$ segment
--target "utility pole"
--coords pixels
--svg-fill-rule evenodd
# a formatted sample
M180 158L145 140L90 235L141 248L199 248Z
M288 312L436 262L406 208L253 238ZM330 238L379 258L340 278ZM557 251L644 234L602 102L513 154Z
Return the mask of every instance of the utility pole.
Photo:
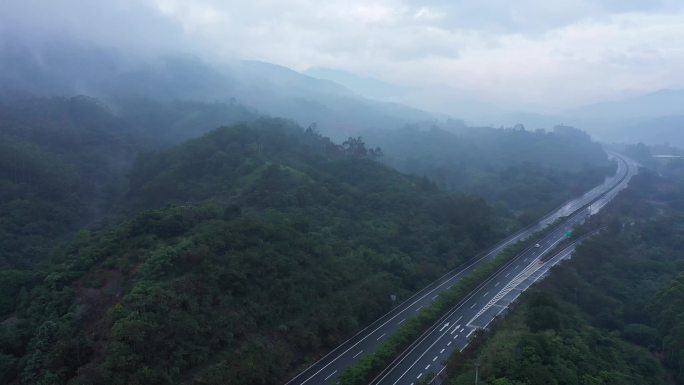
M479 368L480 364L478 359L475 363L475 385L479 385Z

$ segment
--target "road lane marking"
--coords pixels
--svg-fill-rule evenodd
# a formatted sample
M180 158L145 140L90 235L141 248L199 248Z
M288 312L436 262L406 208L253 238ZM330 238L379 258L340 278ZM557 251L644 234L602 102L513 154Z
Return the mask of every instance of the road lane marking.
M383 338L386 334L387 333L383 333L381 336L376 339L378 341Z
M434 296L432 298L433 301L440 295L438 294Z
M425 368L426 371L429 369L430 365L429 363Z
M409 368L391 385L396 385L418 362L431 349L436 343L442 339L447 332L444 332L422 353L414 363L409 366ZM385 378L384 376L380 381ZM386 375L389 374L388 372Z
M459 331L462 332L466 329L464 328L463 328Z
M472 329L467 335L466 337L469 338L472 333L473 335L473 332L477 329Z
M486 292L483 296L484 297L486 297L489 293L490 292Z
M496 282L495 287L497 287L500 283L501 282Z
M455 322L456 323L460 321L463 317L464 316L460 316Z
M325 377L324 381L326 381L335 374L337 373L337 370L335 370L335 371L331 373L331 374L326 377Z
M422 371L417 377L417 379L420 379L423 374Z
M444 354L442 353L446 350L445 349L441 349L440 354Z
M355 358L357 357L365 351L362 350L360 351L356 354L352 357Z
M421 306L420 306L416 309L416 313L417 312L424 307L423 306L422 304Z
M506 277L510 276L511 273L510 272L506 274ZM401 376L403 377L406 373L405 373ZM470 331L472 332L468 335L472 334L473 331ZM521 266L517 266L518 268ZM459 274L455 275L458 276L458 275ZM434 291L434 290L435 289L431 290ZM425 297L424 295L423 298ZM461 329L464 330L466 329ZM467 347L467 342L466 345ZM395 383L396 385L396 382Z
M397 325L401 325L406 319L407 318L404 318L398 322Z
M506 274L505 277L509 277L510 273L510 272Z
M490 256L490 253L474 261L469 265L465 267L451 277L430 290L419 298L417 298L410 304L393 316L384 322L372 331L364 336L358 341L332 359L320 369L301 382L299 382L299 385L303 385L315 377L333 363L346 354L377 331L406 311L410 311L411 307L425 298L436 290L445 285L455 278L460 276L470 268L474 266ZM317 364L333 354L337 349L353 339L351 338L344 342L332 351L286 383L288 385L298 379L303 374ZM354 336L361 335L366 329L365 327ZM450 288L455 284L453 283L446 288ZM449 274L448 272L445 276ZM431 285L428 286L425 290Z
M438 356L435 356L432 361L435 362L438 358Z

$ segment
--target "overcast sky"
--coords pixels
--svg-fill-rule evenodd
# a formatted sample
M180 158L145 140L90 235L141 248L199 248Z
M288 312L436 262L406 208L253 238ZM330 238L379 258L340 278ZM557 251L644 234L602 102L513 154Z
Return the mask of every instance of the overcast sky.
M437 85L469 90L487 100L512 108L552 110L663 88L684 88L684 0L473 0L469 1L447 0L420 1L406 0L361 1L309 0L127 0L107 1L83 0L0 0L0 32L5 36L31 36L39 39L49 35L69 35L138 52L152 52L174 50L186 51L211 60L238 58L263 60L301 70L311 67L326 67L345 70L403 85L426 87Z

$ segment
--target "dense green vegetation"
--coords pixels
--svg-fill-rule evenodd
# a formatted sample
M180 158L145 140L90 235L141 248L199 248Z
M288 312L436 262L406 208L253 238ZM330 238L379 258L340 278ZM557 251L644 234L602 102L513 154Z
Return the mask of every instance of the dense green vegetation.
M122 196L127 190L127 174L136 158L141 152L163 147L200 135L222 124L256 119L257 115L236 103L222 104L179 102L160 103L144 99L118 99L112 109L96 99L81 96L70 98L11 100L0 103L0 268L26 269L45 259L57 242L65 239L79 228L102 220L128 206L128 202L122 202Z
M553 132L444 126L446 130L384 130L407 121L429 119L433 116L397 105L362 100L339 87L266 63L237 63L229 70L214 69L198 60L181 57L160 58L155 64L128 62L114 52L55 42L49 48L3 47L0 100L0 384L279 384L390 308L393 295L401 299L554 206L598 183L612 169L599 145L577 130L559 126ZM581 384L618 379L629 384L666 382L663 372L646 350L657 353L677 381L684 382L683 289L681 246L682 185L651 175L637 196L603 219L609 229L604 236L586 245L577 263L559 271L562 279L525 303L511 327L523 337L508 338L494 351L513 363L503 370L485 349L487 381L523 382L539 370L544 383L572 383L572 369L583 374ZM496 266L495 262L468 278L414 320L364 365L376 371L390 356ZM316 121L342 145L287 121L263 118L230 96L270 112L307 122ZM86 97L15 100L16 92L22 95L68 94L85 89L103 97L106 102ZM643 145L631 149L647 164L657 166ZM358 137L343 139L369 125L383 129ZM682 164L673 163L662 172L681 175ZM587 260L597 255L601 263L596 272ZM569 299L564 285L574 285L576 296ZM571 364L579 353L584 358L575 368Z
M603 177L611 171L605 154L599 144L592 142L588 135L574 128L560 126L549 132L542 130L528 131L521 127L507 129L471 128L447 123L444 129L434 126L428 129L409 127L394 131L372 131L365 134L369 143L379 143L385 154L385 162L402 171L429 178L445 189L477 194L492 202L522 213L528 221L549 210L561 202L577 195L600 182Z
M173 145L189 139L198 137L217 127L256 120L261 116L251 109L240 104L233 99L225 103L207 103L183 100L164 102L143 98L132 98L118 98L110 101L119 118L123 120L139 134L156 147Z
M282 381L390 308L390 293L403 299L447 270L465 261L526 221L473 195L443 192L430 179L404 175L376 161L383 151L366 147L362 138L350 138L339 145L320 135L313 126L306 130L284 120L259 118L238 105L120 100L114 109L86 97L11 101L0 106L0 269L0 383L100 383L143 384L188 383L269 384ZM250 122L222 128L174 147L168 145L209 130L208 125L221 120ZM502 191L513 186L505 179L498 185Z
M43 99L7 100L0 105L0 137L3 141L0 162L0 267L27 269L48 256L52 247L72 235L79 228L113 217L126 218L121 212L131 213L204 194L193 185L176 184L172 177L186 178L179 171L194 174L193 161L186 165L176 165L177 170L163 170L166 160L158 156L148 162L144 159L133 167L133 162L140 153L167 147L182 140L200 135L221 124L256 120L258 114L236 103L162 102L141 98L122 98L112 101L110 107L95 99L84 97ZM500 139L478 143L479 155L462 158L458 169L474 167L471 174L489 178L488 189L472 189L468 192L483 194L492 202L500 201L502 196L512 202L528 202L518 221L527 223L550 207L597 181L606 170L595 169L574 175L561 170L519 165L499 174L492 174L481 167L490 157L492 165L507 162L510 157L501 157L501 148L517 148L540 159L545 157L547 146L563 148L565 144L547 140L543 146L533 144L539 140L539 135L495 130L487 134ZM245 160L244 149L224 148L211 161L214 165L213 174L230 181L240 172L232 166ZM415 147L399 148L409 159L428 150L407 131L385 137L381 144L394 148L393 141L414 142ZM462 148L474 148L466 137L445 133L447 138L438 152L460 154ZM594 144L582 142L583 150L567 154L572 164L587 161L595 165L600 156L594 154ZM417 159L415 168L403 167L420 176L426 175L439 183L439 178L420 169L445 165L436 163L423 164ZM123 196L129 190L127 174L134 176L130 200ZM568 189L580 176L584 179L576 188ZM152 171L154 180L142 182ZM153 194L168 195L160 200Z
M457 283L431 304L420 311L418 315L410 319L373 353L365 356L355 365L340 375L339 383L343 385L361 385L369 383L383 369L424 332L449 310L461 301L491 275L527 247L531 245L537 237L531 237L527 240L519 242L505 249L495 259L480 266Z
M142 145L125 129L125 125L92 99L84 98L55 98L0 104L0 268L27 268L46 257L55 240L70 233L101 215L121 188L125 171Z
M324 351L391 307L389 294L405 297L449 268L464 261L509 230L510 222L502 219L480 198L444 193L424 179L408 177L360 155L358 140L338 146L317 134L278 120L261 120L253 124L220 129L178 147L141 159L131 177L131 199L146 205L166 206L142 214L110 230L81 233L73 243L56 252L46 272L32 279L40 283L29 290L21 289L12 319L3 324L2 376L10 381L62 383L73 377L84 383L158 384L185 381L200 383L272 383L285 379L296 366Z
M543 293L533 293L525 298L512 317L501 324L495 334L487 340L478 355L480 366L481 384L510 385L597 384L618 384L631 385L667 383L665 372L654 357L647 350L635 346L614 335L591 326L580 312L557 298ZM472 384L474 376L474 362L470 361L459 367L454 363L457 373L448 384ZM463 355L453 357L463 360Z
M660 175L645 169L591 226L606 226L601 234L580 246L572 260L556 268L550 276L522 299L513 316L497 327L495 333L474 356L481 362L481 374L485 384L652 384L681 383L684 379L684 314L683 299L684 245L684 168L678 161L659 168ZM470 384L473 377L472 362L453 363L452 384ZM670 369L669 375L663 368Z

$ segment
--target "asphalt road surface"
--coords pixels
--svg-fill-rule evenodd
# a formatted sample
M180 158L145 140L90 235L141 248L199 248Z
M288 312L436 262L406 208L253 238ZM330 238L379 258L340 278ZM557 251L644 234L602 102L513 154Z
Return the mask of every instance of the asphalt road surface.
M566 232L599 210L622 190L637 171L637 165L628 159L614 155L619 161L618 178L613 180L613 187L593 199L590 204L586 204L564 220L539 240L539 247L530 247L517 256L489 278L465 299L443 317L425 333L371 383L375 385L385 385L414 384L421 380L429 380L434 378L433 383L441 383L441 375L446 360L453 351L462 351L468 344L474 333L479 329L484 329L500 314L525 290L538 280L544 277L550 268L571 255L577 242L573 241L568 245L563 243ZM561 246L561 251L554 252Z
M598 211L605 203L598 205L591 202L607 202L606 197L612 197L616 188L624 187L631 176L635 173L636 167L633 163L615 154L610 154L619 161L617 173L580 197L569 201L541 219L535 224L507 238L482 255L475 257L468 263L449 272L408 299L346 341L285 384L288 385L335 384L339 374L356 363L365 355L375 350L408 319L417 314L424 307L430 304L463 277L481 265L493 259L508 246L526 238L562 218L572 214L572 218L584 218L587 214ZM477 301L468 303L465 309L470 311L450 318L440 325L439 330L448 321L448 329L431 336L436 338L442 335L439 340L431 340L427 345L416 342L413 352L419 352L418 356L408 355L389 367L382 378L378 378L383 384L404 383L409 384L431 373L438 373L443 366L442 361L458 346L466 346L469 337L487 315L482 315L474 324L469 322L468 314L473 315L480 311L501 288L507 287L521 271L533 261L541 251L548 251L556 238L550 236L560 237L577 222L566 220L567 228L560 225L541 241L539 249L529 250L514 259L520 263L507 265L508 269L498 281L489 280L492 286L473 294L472 299ZM493 313L499 307L490 307L483 314ZM435 350L438 354L429 357ZM433 346L426 350L433 342Z

